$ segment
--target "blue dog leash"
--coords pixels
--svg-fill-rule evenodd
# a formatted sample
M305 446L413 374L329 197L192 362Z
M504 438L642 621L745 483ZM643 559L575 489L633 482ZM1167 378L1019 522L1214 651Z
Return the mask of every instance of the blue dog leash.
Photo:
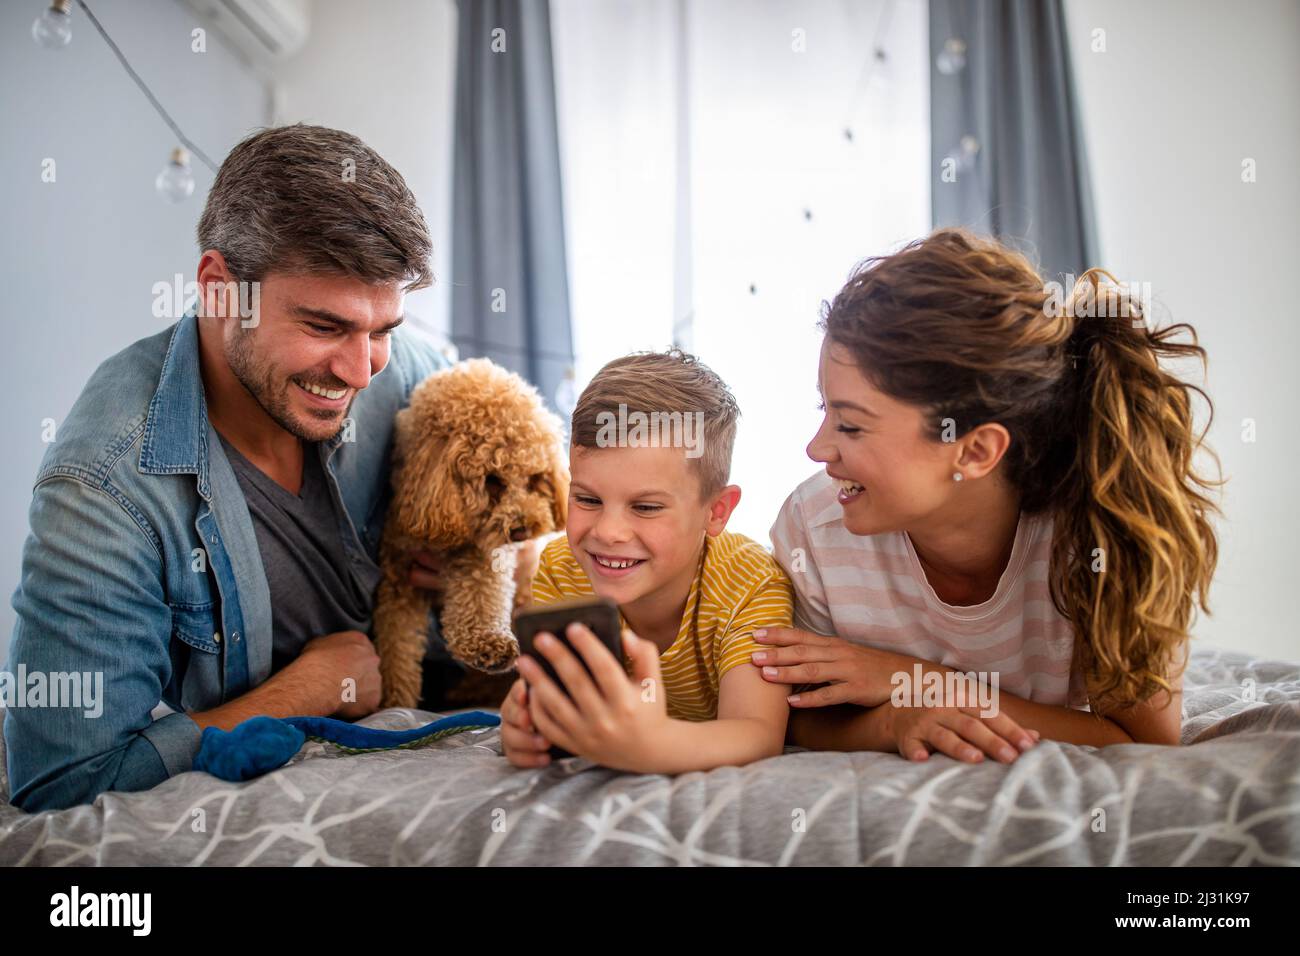
M482 711L473 711L439 719L420 727L399 731L370 728L327 717L301 717L279 718L260 716L245 720L229 732L211 726L204 729L193 769L233 782L247 780L282 766L292 758L309 738L332 744L350 754L419 747L444 737L469 730L490 728L500 725L500 716Z

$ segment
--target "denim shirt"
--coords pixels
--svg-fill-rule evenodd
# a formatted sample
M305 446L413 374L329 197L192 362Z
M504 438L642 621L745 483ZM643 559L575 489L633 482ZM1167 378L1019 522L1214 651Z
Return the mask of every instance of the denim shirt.
M271 673L272 627L270 598L253 525L239 484L208 417L200 370L198 325L192 311L171 328L133 344L103 363L93 374L43 458L34 489L19 585L12 599L17 618L6 669L10 675L43 675L51 689L64 674L80 674L85 695L102 679L102 698L93 709L47 698L44 706L10 704L3 714L12 804L31 812L92 802L100 792L144 790L192 767L201 730L186 712L207 710L242 695L264 682ZM339 529L350 560L376 559L389 492L387 464L395 413L406 405L414 385L448 363L429 343L399 328L392 333L389 364L354 399L345 428L326 444L326 477L349 525Z

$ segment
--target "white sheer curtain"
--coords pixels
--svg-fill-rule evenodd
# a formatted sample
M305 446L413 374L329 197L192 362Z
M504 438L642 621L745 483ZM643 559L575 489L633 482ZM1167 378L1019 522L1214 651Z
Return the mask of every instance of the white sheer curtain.
M732 386L743 412L731 477L745 493L730 527L763 542L780 504L796 484L819 468L804 453L821 417L815 407L819 307L840 288L854 264L926 233L930 222L926 4L920 0L799 0L682 0L551 0L578 389L608 360L633 349L667 347L688 326L683 342Z

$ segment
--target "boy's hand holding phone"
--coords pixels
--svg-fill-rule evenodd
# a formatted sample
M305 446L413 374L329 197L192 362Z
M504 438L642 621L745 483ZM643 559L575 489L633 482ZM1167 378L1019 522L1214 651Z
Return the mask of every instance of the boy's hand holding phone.
M653 771L669 725L657 646L623 630L623 648L633 663L631 680L619 662L588 627L576 622L566 628L566 636L581 656L581 660L551 633L539 633L534 642L535 650L547 659L563 683L562 688L549 678L540 663L527 655L520 656L517 666L528 686L520 692L518 707L525 708L529 725L548 742L610 768L634 772ZM518 736L526 733L519 722L512 725L511 740L519 743L519 759L526 759L527 747L537 747ZM544 761L521 764L509 753L515 765L541 766L550 761L543 751Z
M528 708L529 702L528 685L521 676L512 686L500 709L501 723L501 738L505 755L512 765L522 768L546 767L551 758L548 752L553 744L537 731L530 718Z

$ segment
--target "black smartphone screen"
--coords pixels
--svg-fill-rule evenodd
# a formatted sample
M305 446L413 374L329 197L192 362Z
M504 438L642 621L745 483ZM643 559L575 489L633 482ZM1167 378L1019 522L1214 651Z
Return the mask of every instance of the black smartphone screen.
M607 599L595 598L580 598L568 601L540 606L529 606L521 609L514 615L513 628L521 650L536 660L558 687L567 693L564 683L547 658L534 647L535 636L541 632L549 632L570 649L595 680L582 655L570 642L565 632L570 623L580 623L589 628L622 665L625 658L621 635L621 620L617 605ZM569 752L554 745L549 752L554 759L572 756Z

